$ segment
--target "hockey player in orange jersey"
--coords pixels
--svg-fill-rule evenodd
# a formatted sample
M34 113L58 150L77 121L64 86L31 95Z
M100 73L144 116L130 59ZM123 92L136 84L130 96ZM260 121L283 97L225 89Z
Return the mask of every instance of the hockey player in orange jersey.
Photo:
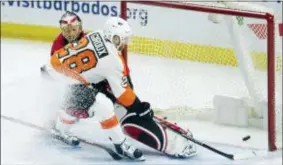
M72 88L61 111L54 129L52 133L56 136L60 136L67 143L74 144L78 144L78 139L69 134L68 129L81 118L87 118L91 117L95 114L99 120L102 128L114 144L117 154L126 158L138 160L144 160L142 152L128 143L125 136L122 131L118 120L114 112L113 106L105 105L103 104L109 100L105 97L96 97L97 92L101 87L100 82L107 80L118 99L121 104L127 106L131 105L135 100L136 96L128 85L125 73L125 66L121 57L118 53L117 48L110 42L105 40L106 32L98 31L87 34L88 35L77 42L68 44L65 47L55 51L51 58L51 64L56 71L78 81L73 85L77 85L77 88ZM117 28L120 34L121 44L117 47L123 48L131 34L131 30L127 22L120 20L121 25ZM150 118L151 114L151 111L147 109L140 109L139 112L141 116Z
M97 92L104 88L106 80L109 85L116 102L126 108L126 115L119 121L122 125L124 132L135 139L155 149L171 156L180 157L190 157L196 153L195 146L185 139L162 127L152 120L153 112L149 103L141 102L129 85L126 74L126 67L124 62L119 53L127 43L131 35L131 30L127 22L119 18L110 18L106 23L103 31L97 31L89 34L77 43L70 44L63 48L55 52L51 58L51 64L57 71L78 81L78 89L71 91L70 97L67 101L67 106L63 108L62 115L60 115L56 125L57 133L61 134L66 137L66 141L70 140L70 142L76 141L74 137L68 135L67 130L72 125L80 118L92 117L95 111L96 116L101 116L101 127L108 131L109 137L113 140L117 140L112 131L112 127L118 128L117 119L112 110L107 110L106 106L101 104L102 103L96 96ZM124 142L121 142L124 137L118 132L121 139L113 143L117 146L123 146ZM108 123L115 123L114 126ZM106 123L103 121L111 121Z

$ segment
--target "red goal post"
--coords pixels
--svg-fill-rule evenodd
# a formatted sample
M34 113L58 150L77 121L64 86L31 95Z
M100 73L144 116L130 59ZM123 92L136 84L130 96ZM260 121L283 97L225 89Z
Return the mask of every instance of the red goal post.
M140 4L160 7L177 9L184 10L199 11L203 12L235 16L240 16L259 19L266 20L267 24L267 62L268 60L267 67L267 84L268 94L267 98L268 98L267 104L268 110L268 145L270 151L276 150L275 137L275 118L274 120L275 114L275 16L271 13L258 11L254 11L235 9L221 7L201 5L188 2L184 3L185 2L174 2L152 1L121 1L121 17L127 20L127 4L130 3ZM127 61L127 50L124 50L123 55Z

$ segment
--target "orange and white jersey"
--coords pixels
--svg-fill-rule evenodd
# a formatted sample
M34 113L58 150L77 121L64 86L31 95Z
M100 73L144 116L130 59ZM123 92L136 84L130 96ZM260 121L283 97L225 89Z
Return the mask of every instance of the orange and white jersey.
M50 60L52 66L56 71L61 73L86 85L93 83L97 83L106 79L111 87L113 93L117 99L119 103L125 106L130 106L134 101L136 97L132 90L128 85L126 74L126 66L124 61L122 57L112 43L105 41L103 35L103 31L97 31L90 33L84 37L76 43L72 43L65 46L65 47L55 51Z

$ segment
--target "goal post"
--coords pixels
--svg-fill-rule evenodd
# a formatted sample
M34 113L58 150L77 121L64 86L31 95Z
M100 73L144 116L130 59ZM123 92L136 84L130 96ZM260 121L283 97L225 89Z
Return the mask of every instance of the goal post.
M261 101L258 97L257 90L254 83L253 76L254 72L250 66L256 64L250 64L252 59L247 55L251 52L247 52L245 45L239 30L238 29L237 21L236 17L240 17L264 20L266 23L266 48L265 52L266 56L266 72L267 80L266 86L267 94L266 98L267 116L267 124L268 150L273 151L277 149L276 140L276 128L278 124L276 121L276 104L275 106L276 98L276 76L276 66L278 65L276 62L277 57L275 48L276 22L274 13L267 10L236 2L237 3L229 2L222 2L222 4L208 5L204 3L197 3L188 1L180 2L151 1L121 1L121 17L127 20L127 6L130 4L140 4L154 7L167 8L187 11L202 12L207 14L211 17L214 13L216 17L209 19L214 19L214 23L219 21L217 17L218 15L225 16L225 20L222 19L222 23L226 21L228 29L227 33L229 33L233 41L233 51L239 64L239 68L245 85L251 98L255 110L258 114L263 111L258 109L262 109L262 104L258 103ZM146 53L159 54L164 54L165 51L160 50L162 46L158 47L159 52L153 52L154 48L144 51ZM123 55L127 61L128 54L132 49L130 44L129 48L123 51ZM184 56L191 50L195 49L184 48ZM132 45L132 47L139 47L139 45ZM215 58L221 58L221 56L216 55ZM281 73L282 75L282 66L280 63ZM170 49L171 52L176 51ZM282 123L280 128L282 130ZM140 44L137 41L136 44ZM283 146L279 146L280 149ZM281 99L282 101L282 94Z

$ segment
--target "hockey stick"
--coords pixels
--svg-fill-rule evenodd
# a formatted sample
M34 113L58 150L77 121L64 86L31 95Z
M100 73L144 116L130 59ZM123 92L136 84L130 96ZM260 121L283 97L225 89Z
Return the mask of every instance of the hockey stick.
M84 139L82 139L78 137L77 137L80 141L80 142L93 146L97 147L104 150L115 160L121 160L122 158L111 149L101 144L96 143L94 142L90 142ZM12 122L24 125L29 127L34 128L41 131L50 132L50 129L27 122L17 119L10 117L5 116L1 114L1 118Z
M197 144L207 149L216 153L229 159L234 160L245 159L255 155L255 153L243 154L229 154L219 150L200 141L195 139L195 138L188 136L188 132L183 129L180 127L165 120L158 117L154 116L153 120L165 127L170 129L176 133L180 135L188 140L192 141L192 142Z

